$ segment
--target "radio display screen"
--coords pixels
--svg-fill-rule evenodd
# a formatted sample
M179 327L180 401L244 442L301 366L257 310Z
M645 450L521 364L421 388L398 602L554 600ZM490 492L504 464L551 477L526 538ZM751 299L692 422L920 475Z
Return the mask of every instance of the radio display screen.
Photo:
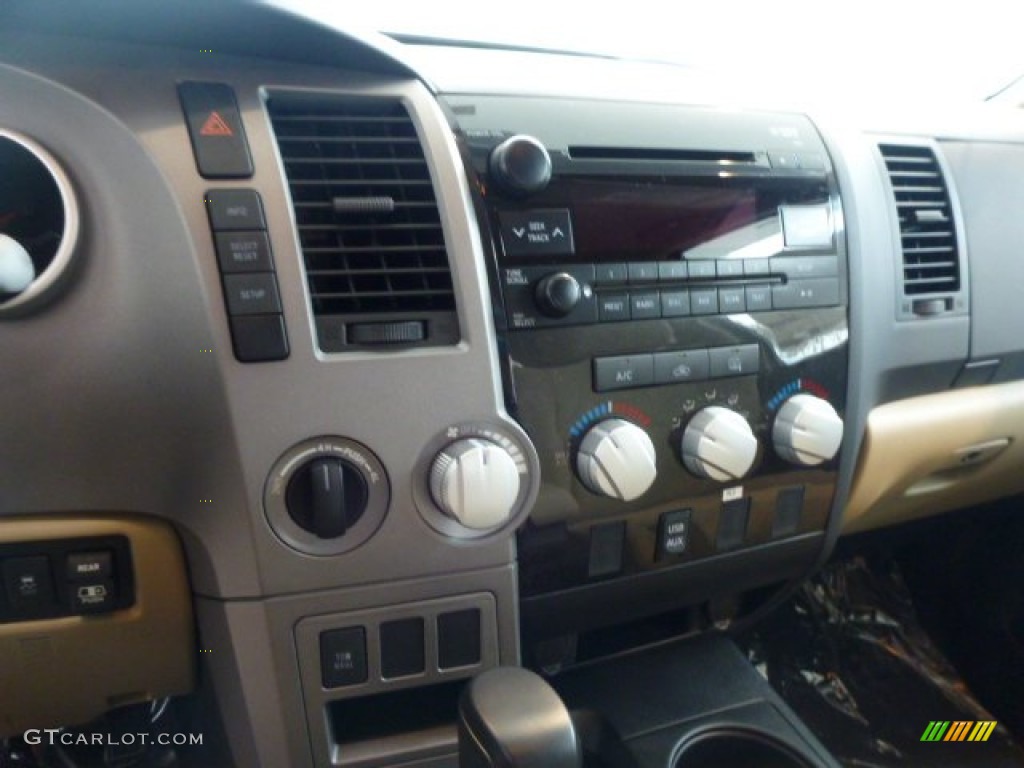
M726 244L753 240L773 231L780 205L802 205L828 202L826 183L820 179L757 179L745 178L711 179L696 178L678 179L654 178L634 179L564 178L554 181L545 195L545 204L566 207L570 210L576 255L565 260L597 263L615 261L655 261L710 257L726 248ZM537 257L526 256L524 260L529 262Z

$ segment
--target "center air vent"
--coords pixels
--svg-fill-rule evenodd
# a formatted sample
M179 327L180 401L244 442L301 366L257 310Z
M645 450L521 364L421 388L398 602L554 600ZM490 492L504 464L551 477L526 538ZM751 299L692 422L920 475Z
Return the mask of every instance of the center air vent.
M917 145L881 144L879 148L884 159L895 197L902 244L904 306L913 314L935 314L956 309L961 289L960 261L952 207L946 182L934 152L930 147Z
M456 343L459 338L451 273L438 207L426 159L414 125L405 107L395 99L346 97L318 94L274 94L267 103L289 184L320 348L327 352L382 345L439 345Z

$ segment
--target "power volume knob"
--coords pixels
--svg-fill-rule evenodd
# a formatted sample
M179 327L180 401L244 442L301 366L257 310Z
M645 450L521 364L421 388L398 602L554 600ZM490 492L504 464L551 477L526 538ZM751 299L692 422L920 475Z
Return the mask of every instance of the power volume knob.
M842 441L844 429L843 421L834 408L825 400L812 395L801 393L790 398L781 406L774 422L772 436L776 452L787 461L802 466L814 466L830 460L837 454Z
M505 449L492 441L481 438L467 438L454 442L443 449L433 461L429 478L432 499L444 513L468 528L482 530L498 528L510 519L520 490L520 475L515 460Z
M576 459L576 468L582 482L591 492L624 501L632 501L645 493L653 483L657 475L655 447L647 433L635 425L622 419L611 419L600 422L590 429L581 442Z
M549 153L540 141L528 135L516 135L507 139L493 149L489 157L488 165L492 180L507 192L521 197L543 190L550 181L552 173L552 165Z
M682 458L687 469L697 476L724 482L739 480L751 470L757 454L758 442L746 419L735 411L719 406L710 406L700 411L691 419L684 432L681 447Z

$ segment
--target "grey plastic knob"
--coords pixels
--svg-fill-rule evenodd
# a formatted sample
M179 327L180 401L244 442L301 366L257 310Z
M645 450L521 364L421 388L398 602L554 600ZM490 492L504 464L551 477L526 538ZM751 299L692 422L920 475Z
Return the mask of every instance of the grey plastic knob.
M844 423L832 405L825 400L802 392L790 398L783 404L775 418L772 433L773 444L778 455L789 462L802 466L815 466L833 459L840 448L844 431Z
M581 442L576 460L577 471L583 484L594 493L624 501L632 501L645 493L653 483L657 475L655 447L646 432L639 427L622 419L608 419L597 424L589 430Z
M735 411L719 406L710 406L698 412L687 425L682 439L681 452L684 463L688 470L699 477L707 478L722 482L728 482L740 479L750 471L756 458L759 443L746 419Z

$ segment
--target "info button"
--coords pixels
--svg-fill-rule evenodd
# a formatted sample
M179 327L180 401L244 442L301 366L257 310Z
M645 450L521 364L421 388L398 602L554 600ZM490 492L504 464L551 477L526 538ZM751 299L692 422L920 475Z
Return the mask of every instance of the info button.
M653 384L654 378L654 369L653 354L641 354L631 356L596 358L593 362L594 389L596 392L647 386Z

